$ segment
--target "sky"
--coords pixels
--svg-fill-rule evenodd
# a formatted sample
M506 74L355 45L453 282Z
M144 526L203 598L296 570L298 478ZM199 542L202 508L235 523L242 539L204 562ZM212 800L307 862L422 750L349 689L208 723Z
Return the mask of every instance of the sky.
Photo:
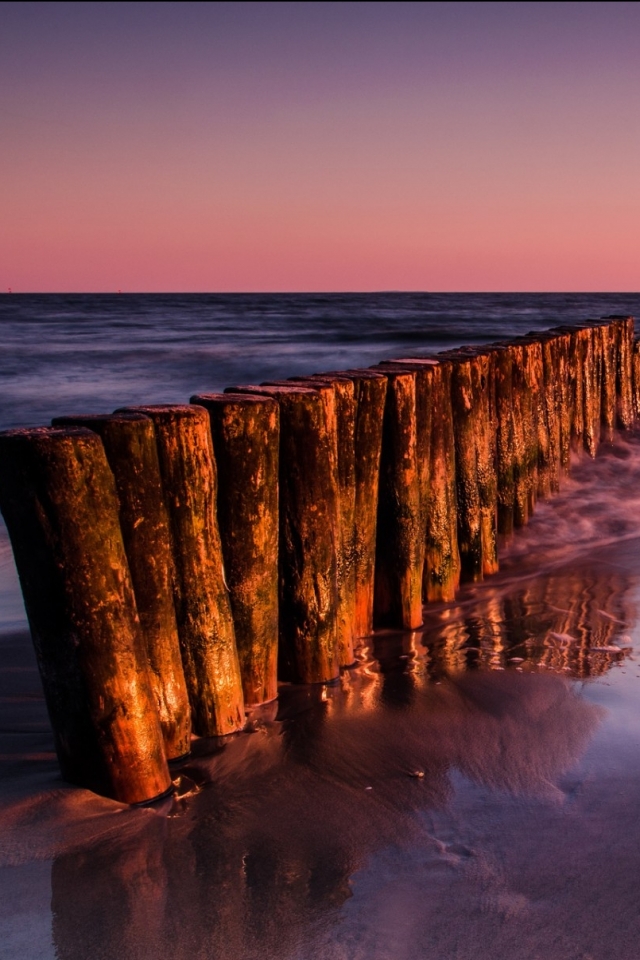
M220 292L417 290L438 291L640 291L640 3L0 3L0 292Z

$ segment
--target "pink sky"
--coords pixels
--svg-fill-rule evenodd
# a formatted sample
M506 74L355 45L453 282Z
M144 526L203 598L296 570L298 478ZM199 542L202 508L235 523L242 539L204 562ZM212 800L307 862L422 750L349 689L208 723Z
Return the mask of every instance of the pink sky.
M0 5L0 291L87 291L566 290L635 291L640 289L638 250L640 246L640 5L586 3L446 4L5 4Z

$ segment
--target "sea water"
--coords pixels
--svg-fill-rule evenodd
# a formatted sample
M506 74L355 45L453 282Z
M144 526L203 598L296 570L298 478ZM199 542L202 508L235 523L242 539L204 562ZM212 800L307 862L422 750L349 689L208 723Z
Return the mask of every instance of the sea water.
M66 785L60 779L6 534L0 559L0 957L253 960L477 960L632 960L640 940L636 884L640 863L637 809L640 798L640 623L640 440L631 434L605 446L595 461L581 457L559 496L538 506L533 521L501 551L501 572L484 583L462 588L456 603L426 607L424 627L412 633L379 632L362 647L358 664L334 684L283 688L278 702L253 712L244 734L224 740L195 740L191 758L174 772L177 796L151 808L131 809ZM613 313L639 313L640 295L440 295L391 293L378 295L196 296L16 296L0 298L0 426L41 425L57 414L108 411L125 403L185 402L191 394L271 378L374 363L385 357L488 341Z

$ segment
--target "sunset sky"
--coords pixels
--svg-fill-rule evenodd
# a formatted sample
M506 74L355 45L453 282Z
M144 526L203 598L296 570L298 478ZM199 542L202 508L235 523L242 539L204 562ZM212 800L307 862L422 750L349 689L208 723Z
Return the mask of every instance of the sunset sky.
M531 290L636 291L640 289L640 3L1 3L0 13L0 291L206 291Z

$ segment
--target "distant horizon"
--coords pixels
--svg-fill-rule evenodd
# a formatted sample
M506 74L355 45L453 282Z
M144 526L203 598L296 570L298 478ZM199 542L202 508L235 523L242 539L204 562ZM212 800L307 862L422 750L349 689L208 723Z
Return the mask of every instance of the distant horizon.
M458 289L442 290L403 289L340 290L336 289L318 290L135 290L22 290L0 291L1 297L22 296L345 296L422 295L445 296L449 295L488 296L569 296L573 295L588 296L640 296L640 288L636 290L614 290L556 289L534 290L530 289L488 290L470 290Z

